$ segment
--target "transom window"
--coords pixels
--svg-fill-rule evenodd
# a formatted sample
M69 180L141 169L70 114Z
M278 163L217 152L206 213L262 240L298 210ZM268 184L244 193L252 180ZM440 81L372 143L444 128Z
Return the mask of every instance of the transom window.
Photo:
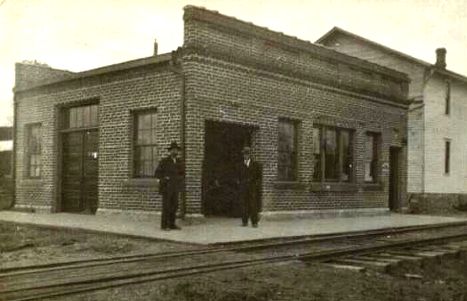
M153 177L155 168L157 167L158 159L158 152L156 143L157 141L157 115L155 110L148 111L135 112L135 123L134 160L134 177Z
M93 104L91 105L87 105L67 108L64 114L63 127L64 129L85 128L94 127L98 126L98 104Z
M283 181L295 181L297 178L297 122L292 120L286 119L280 119L278 126L278 180Z
M39 178L41 174L41 124L32 124L27 126L27 140L26 138L27 146L26 157L27 163L26 161L27 169L27 177L34 178Z
M314 148L313 146L314 160L314 173L313 177L314 181L326 181L349 182L352 180L353 170L353 131L346 129L318 125L314 127L313 134Z

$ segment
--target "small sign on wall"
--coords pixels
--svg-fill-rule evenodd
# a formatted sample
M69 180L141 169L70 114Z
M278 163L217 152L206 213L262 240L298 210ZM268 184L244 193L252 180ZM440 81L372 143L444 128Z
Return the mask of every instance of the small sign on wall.
M389 162L383 162L382 167L382 173L386 175L390 172L389 171L390 167Z

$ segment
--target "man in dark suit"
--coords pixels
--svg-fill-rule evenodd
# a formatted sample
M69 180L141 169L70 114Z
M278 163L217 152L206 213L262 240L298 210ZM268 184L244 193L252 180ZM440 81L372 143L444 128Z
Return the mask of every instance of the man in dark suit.
M159 181L159 192L162 196L162 205L161 228L163 230L168 230L172 229L177 230L182 229L175 224L176 214L178 207L178 197L183 188L184 169L182 161L178 157L180 149L176 142L172 142L168 149L170 155L162 159L156 169L155 176Z
M259 217L258 214L261 208L262 168L260 164L251 158L251 148L247 146L242 149L243 156L243 160L238 169L239 196L242 207L242 226L247 226L250 218L253 228L258 226Z

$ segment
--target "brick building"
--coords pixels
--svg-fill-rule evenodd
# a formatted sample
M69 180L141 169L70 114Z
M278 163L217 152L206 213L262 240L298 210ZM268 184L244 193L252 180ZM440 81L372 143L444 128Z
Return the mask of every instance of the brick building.
M355 58L288 36L201 8L186 6L184 17L184 44L176 51L83 72L72 73L43 66L17 64L15 93L16 205L57 212L152 212L160 210L160 199L152 172L171 140L177 140L182 144L186 165L185 194L181 201L181 213L186 214L224 215L235 216L239 210L232 173L243 145L251 145L256 159L263 164L263 212L315 211L326 212L375 212L405 207L406 165L407 97L408 79L405 74Z
M446 50L442 48L436 50L436 62L431 64L412 57L336 27L320 38L317 42L340 52L391 68L407 74L411 81L409 88L409 98L411 102L408 121L408 190L409 196L416 209L432 211L446 210L451 207L455 207L467 200L467 136L465 132L467 125L467 77L455 73L446 69Z

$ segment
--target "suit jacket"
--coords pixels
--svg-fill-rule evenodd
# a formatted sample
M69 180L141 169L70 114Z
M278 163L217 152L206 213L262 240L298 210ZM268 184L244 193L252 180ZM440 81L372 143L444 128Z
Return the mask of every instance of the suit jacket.
M183 189L184 171L184 166L182 160L177 158L174 163L174 160L169 156L162 159L159 163L155 171L155 177L160 180L159 185L159 194L170 193L175 193L179 192Z
M240 193L244 196L251 198L249 201L253 201L258 202L259 207L261 207L262 178L262 167L260 163L250 159L250 163L248 167L245 164L243 160L238 167L238 172L237 172L239 184Z

